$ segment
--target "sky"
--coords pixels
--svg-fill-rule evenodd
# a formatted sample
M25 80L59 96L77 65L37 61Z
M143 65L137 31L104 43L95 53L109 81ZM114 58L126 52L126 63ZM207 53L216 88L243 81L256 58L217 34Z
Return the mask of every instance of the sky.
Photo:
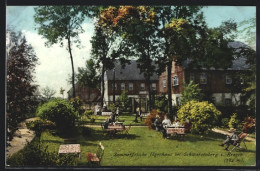
M6 26L13 26L16 31L22 31L24 34L29 44L31 44L34 49L36 54L39 59L38 62L40 63L36 66L35 75L35 84L39 85L41 89L47 86L56 91L55 97L63 97L59 92L61 86L65 91L64 97L67 97L67 91L71 88L71 84L67 81L72 72L70 60L68 51L64 48L58 46L58 44L48 48L43 45L47 41L42 36L38 35L35 29L35 25L33 17L34 13L34 6L7 6L6 13ZM238 23L256 16L256 7L250 6L210 6L203 9L206 21L209 27L218 27L223 21L231 19ZM90 41L94 31L93 21L89 20L85 20L82 26L85 32L79 35L82 43L83 48L72 47L72 51L74 59L74 64L75 72L77 72L79 67L85 67L85 61L90 58L91 45Z

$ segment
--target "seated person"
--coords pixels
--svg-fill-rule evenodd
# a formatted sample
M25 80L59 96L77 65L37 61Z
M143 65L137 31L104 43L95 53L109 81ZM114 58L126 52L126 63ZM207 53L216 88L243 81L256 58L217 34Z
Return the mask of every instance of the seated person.
M169 120L166 114L164 117L164 120L162 122L163 127L166 128L171 126L172 125L170 119Z
M177 127L183 127L183 124L182 126L180 122L176 117L172 125L172 126Z
M104 129L108 129L108 127L110 123L110 118L107 118L105 121L104 125Z
M156 130L163 133L163 138L166 138L167 136L166 129L164 129L162 124L158 115L156 115L156 119L155 119L154 123Z
M228 146L229 148L230 144L236 145L238 140L238 138L237 134L235 134L236 129L232 128L228 131L232 133L226 137L228 138L221 144L219 145L222 146L226 145L225 150L229 151L228 150Z

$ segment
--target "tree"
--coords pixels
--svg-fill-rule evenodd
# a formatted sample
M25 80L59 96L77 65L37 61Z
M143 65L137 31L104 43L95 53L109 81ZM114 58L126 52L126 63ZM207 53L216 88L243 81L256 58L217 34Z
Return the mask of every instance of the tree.
M114 26L112 22L113 20L116 16L116 7L109 7L104 9L103 8L97 16L97 21L95 24L95 31L91 41L92 47L91 51L91 55L95 60L97 69L101 67L101 106L103 106L104 92L105 87L104 84L104 79L105 71L113 69L115 66L115 62L118 60L121 64L123 67L127 62L128 64L129 60L127 60L125 56L131 56L131 45L127 42L120 38L118 35L117 29Z
M115 24L124 40L128 41L134 47L133 56L137 58L137 65L140 70L140 74L143 73L145 77L148 87L149 103L149 107L150 111L152 107L152 100L151 95L152 95L150 83L150 78L154 75L156 71L156 67L154 63L154 59L159 56L160 49L159 44L158 33L155 27L160 24L157 21L155 13L152 7L144 6L119 6L117 17L113 20L113 24Z
M43 96L48 100L49 100L55 95L56 91L47 86L43 88L42 91Z
M74 67L72 51L72 43L79 45L80 41L78 35L84 31L81 26L81 25L85 18L82 12L82 7L78 6L41 6L36 8L35 7L35 12L34 19L35 23L39 26L35 28L37 29L39 34L46 38L47 40L45 44L48 48L49 47L54 44L59 44L62 48L66 40L67 44L67 49L70 55L71 64L72 68L72 81L73 97L75 97L75 93L74 72Z
M183 105L188 102L192 100L194 100L198 101L202 100L202 96L201 89L200 89L198 84L194 84L192 80L189 84L184 83L184 89L182 93L181 102L182 106Z
M64 91L66 90L61 87L60 89L60 93L63 97L64 99Z
M161 42L163 49L162 53L164 56L158 62L159 66L159 72L164 71L165 66L167 66L168 84L168 111L172 120L173 116L172 106L171 89L171 79L172 63L173 59L176 65L182 65L185 60L190 60L189 67L193 67L196 66L197 68L206 67L226 67L231 65L232 55L232 48L228 47L228 43L231 39L232 35L228 36L236 27L235 23L228 21L218 28L211 29L207 28L201 8L200 6L164 6L162 7L155 7L155 10L161 24L158 28L160 32Z
M17 128L17 124L26 118L31 106L32 102L32 98L36 90L37 86L33 84L33 73L35 72L35 68L37 64L38 59L31 45L27 43L26 39L21 32L17 33L8 28L7 33L7 127L8 129L7 136L10 141L13 137L13 134Z
M125 89L121 94L116 100L118 104L120 104L121 109L119 110L123 111L127 111L127 109L129 105L130 101L128 97L127 92Z
M78 74L76 74L76 77L78 81L79 81L82 86L88 86L90 88L100 88L100 74L98 70L95 66L96 65L93 59L90 59L86 61L86 63L85 67L78 68ZM89 92L89 100L90 98L90 90Z

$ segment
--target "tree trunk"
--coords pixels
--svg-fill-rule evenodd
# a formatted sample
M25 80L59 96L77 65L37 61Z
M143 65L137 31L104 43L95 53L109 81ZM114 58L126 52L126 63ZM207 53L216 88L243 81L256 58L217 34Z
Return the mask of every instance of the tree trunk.
M173 120L173 116L172 105L172 99L171 84L171 76L172 64L172 60L169 60L167 67L167 71L168 85L168 112L170 116L170 120Z
M149 102L149 106L148 111L152 110L151 109L152 104L151 101L152 100L151 97L151 93L150 82L150 78L149 73L147 77L148 90Z
M104 101L103 103L104 95L104 87L105 89L104 84L104 71L105 73L104 63L102 67L101 80L101 105L102 109L103 107Z
M71 47L70 37L68 35L68 45L70 56L72 68L72 87L73 93L72 97L75 98L76 94L75 95L75 90L74 75L74 67L73 58L72 54Z

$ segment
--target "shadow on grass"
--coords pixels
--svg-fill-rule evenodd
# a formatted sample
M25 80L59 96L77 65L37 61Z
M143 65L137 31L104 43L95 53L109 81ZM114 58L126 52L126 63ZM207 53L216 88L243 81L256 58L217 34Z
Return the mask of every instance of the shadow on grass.
M41 142L46 143L52 143L59 144L63 144L63 141L55 140L41 140Z

